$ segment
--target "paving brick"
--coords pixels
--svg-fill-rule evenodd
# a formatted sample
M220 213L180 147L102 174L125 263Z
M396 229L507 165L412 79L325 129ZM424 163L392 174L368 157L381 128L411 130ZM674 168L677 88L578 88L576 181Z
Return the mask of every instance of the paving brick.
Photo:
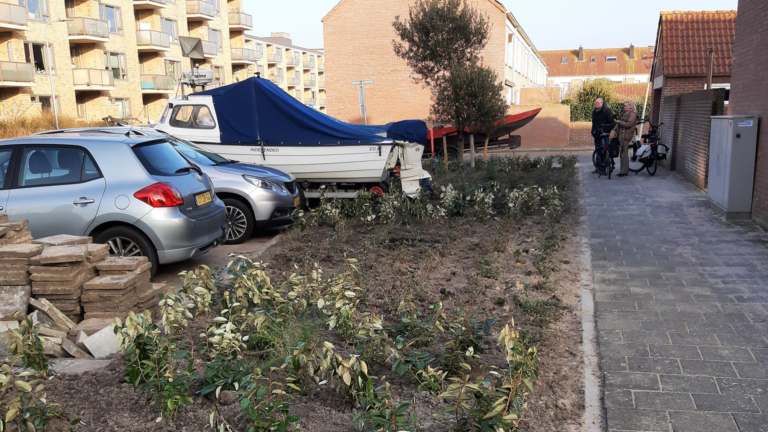
M92 242L92 239L89 237L75 236L63 234L37 239L32 241L33 244L39 244L49 246L57 246L70 245L87 244Z
M699 375L717 377L738 377L732 363L728 362L705 361L701 360L680 360L684 375Z
M671 344L666 332L642 331L622 331L623 339L623 343L641 343L643 344L648 343L660 345L667 344Z
M629 372L661 373L666 374L682 374L678 359L654 358L644 358L628 357L626 360L627 367Z
M97 265L97 269L101 271L103 270L108 271L130 271L135 270L149 261L147 257L110 257Z
M768 432L768 414L765 413L761 414L734 413L733 415L740 432Z
M768 366L764 363L733 363L734 366L740 378L768 379Z
M672 426L672 430L676 432L699 432L706 431L729 432L739 432L732 416L728 413L695 412L689 411L670 411L669 415Z
M768 395L761 395L759 396L753 396L753 399L756 403L763 413L768 413Z
M605 382L606 388L618 388L636 390L660 390L658 378L656 374L623 372L609 371L611 372L604 372Z
M119 290L124 289L138 282L139 280L139 275L134 275L123 275L103 276L93 279L83 285L84 290Z
M662 391L667 392L706 393L719 393L718 388L715 382L714 378L702 376L672 375L659 375Z
M633 409L634 405L632 393L630 390L622 389L612 389L606 388L604 391L604 402L606 408L626 408Z
M658 345L650 344L649 347L650 353L650 357L685 359L702 359L698 349L696 346L673 345Z
M69 263L82 262L86 260L86 246L81 244L76 245L62 246L46 246L37 259L43 265L50 264Z
M654 392L633 391L635 408L640 409L667 410L694 410L693 401L689 393Z
M719 386L721 394L742 394L759 396L768 395L768 380L745 379L725 378L717 378L718 388Z
M617 371L624 372L628 371L626 357L606 356L601 357L601 367L603 371Z
M720 344L714 333L686 333L670 332L669 335L673 345L686 345L709 346L719 346Z
M107 357L119 351L119 346L112 326L107 326L85 339L83 343L94 358L102 358Z
M709 394L692 394L697 410L704 411L729 412L760 413L759 409L751 397L747 395L731 395Z
M753 358L748 349L741 347L719 347L699 346L699 351L701 352L703 360L718 361L746 362L753 361Z
M633 357L648 357L649 353L647 345L643 344L627 344L619 343L605 342L599 344L601 353L606 353L606 355Z
M607 424L609 430L634 431L657 432L667 432L669 429L669 418L665 410L644 410L613 408L606 408Z

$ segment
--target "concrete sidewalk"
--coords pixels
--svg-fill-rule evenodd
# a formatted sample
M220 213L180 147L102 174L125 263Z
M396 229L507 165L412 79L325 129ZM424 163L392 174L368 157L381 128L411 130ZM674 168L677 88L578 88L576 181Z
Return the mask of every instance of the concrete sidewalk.
M600 179L589 173L594 169L587 163L581 168L588 218L595 293L595 307L601 368L604 380L604 402L608 431L768 432L768 235L750 223L727 224L708 209L706 195L683 181L679 176L660 169L655 177L649 177L646 172L624 178Z

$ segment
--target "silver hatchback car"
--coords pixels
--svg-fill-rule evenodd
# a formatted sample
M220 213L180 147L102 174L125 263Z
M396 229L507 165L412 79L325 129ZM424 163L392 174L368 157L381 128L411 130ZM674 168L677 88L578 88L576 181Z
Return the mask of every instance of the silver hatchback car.
M225 241L227 226L224 202L217 199L211 179L181 156L165 138L96 134L62 134L52 136L39 135L0 141L0 211L15 219L27 219L33 236L40 237L59 234L90 235L96 243L110 244L112 254L128 256L144 255L149 258L154 273L158 265L181 261L206 252Z
M118 127L94 127L57 130L42 132L38 134L52 136L62 134L113 134L150 137L168 140L180 154L212 179L218 198L222 200L226 207L228 230L227 244L239 244L250 238L255 229L273 228L291 224L293 210L301 204L301 193L293 175L265 166L240 163L232 161L189 142L146 127L133 128L122 126Z

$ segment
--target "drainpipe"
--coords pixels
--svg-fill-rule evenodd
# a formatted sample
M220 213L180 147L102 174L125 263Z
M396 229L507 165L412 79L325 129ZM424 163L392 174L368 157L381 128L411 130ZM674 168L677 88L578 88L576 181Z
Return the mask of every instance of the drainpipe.
M708 58L708 62L707 85L707 89L710 90L712 89L713 79L713 74L714 52L714 47L710 46L708 50L709 53Z

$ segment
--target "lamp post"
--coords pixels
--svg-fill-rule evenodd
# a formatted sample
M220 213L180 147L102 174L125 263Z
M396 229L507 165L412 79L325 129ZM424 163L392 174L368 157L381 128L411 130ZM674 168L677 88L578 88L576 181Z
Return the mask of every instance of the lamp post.
M65 19L53 20L46 22L44 31L45 35L46 59L51 91L52 103L52 107L54 112L55 122L55 126L58 131L59 128L58 115L56 97L54 88L52 68L53 64L51 56L51 51L48 39L47 29L48 31L48 25L54 22L61 22L74 21L70 18Z

